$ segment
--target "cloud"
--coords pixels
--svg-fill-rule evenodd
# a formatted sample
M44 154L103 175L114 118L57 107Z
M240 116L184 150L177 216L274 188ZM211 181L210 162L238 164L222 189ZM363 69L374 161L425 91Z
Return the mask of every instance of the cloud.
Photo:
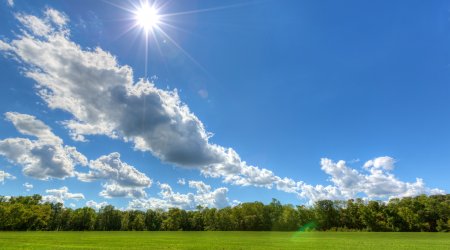
M4 184L2 183L4 183L6 179L10 179L11 180L16 179L16 177L4 171L1 171L0 169L0 183Z
M37 137L41 141L47 144L63 144L62 139L53 134L50 128L41 121L36 119L35 117L30 115L12 112L5 113L6 120L10 121L21 134Z
M11 7L15 6L14 5L14 0L6 0L7 5Z
M29 190L33 189L33 185L27 182L23 184L23 186L26 190L27 191L31 191Z
M149 152L164 162L183 167L198 169L206 177L221 178L225 182L233 185L275 188L282 191L296 194L300 197L312 200L345 197L362 193L366 194L370 197L385 197L421 192L436 192L425 187L420 179L413 183L402 182L396 178L389 171L393 169L394 160L390 157L378 158L369 161L365 167L369 173L364 173L347 167L344 162L335 163L328 159L322 159L322 168L330 177L331 185L312 185L285 177L278 177L270 170L247 164L234 149L225 147L211 142L212 133L207 131L202 123L180 99L177 90L165 90L157 88L154 83L144 79L135 81L133 71L128 65L121 66L114 56L100 48L84 49L69 38L70 31L67 26L68 18L62 18L60 22L55 16L66 17L54 9L47 9L42 17L18 14L16 19L27 29L10 42L0 42L0 49L9 55L23 62L25 75L36 82L38 93L50 109L64 110L73 116L63 123L74 140L85 141L92 135L104 135L132 143L135 149ZM129 188L115 181L104 185L102 193L105 197L114 197L127 194ZM180 204L189 207L193 194L185 196L174 193L180 200ZM168 199L158 199L163 208ZM136 195L145 195L142 191Z
M95 208L93 209L98 210L103 207L108 205L108 203L106 202L102 202L98 203L92 200L90 200L86 202L86 206L88 207Z
M227 188L223 187L212 190L211 186L207 185L200 181L189 181L189 187L196 189L196 194L190 192L185 194L178 193L173 191L170 185L165 183L159 184L160 191L159 194L159 198L152 197L148 199L135 199L129 202L129 209L139 209L143 210L148 209L161 209L166 210L173 207L189 210L194 210L199 205L203 207L211 207L222 208L237 203L237 201L230 202L227 196L228 190Z
M79 180L86 182L90 182L96 180L105 180L104 189L100 194L101 196L109 198L116 197L145 197L146 193L143 189L151 186L152 180L143 173L139 172L136 168L121 161L119 153L115 152L108 155L101 156L96 160L90 161L89 165L90 171L87 173L81 173L79 172L76 174Z
M57 25L59 28L63 28L66 24L68 21L68 20L67 16L60 12L50 8L49 8L45 10L45 15L47 18L47 22L50 21Z
M39 120L37 120L34 116L12 112L7 112L5 115L7 120L13 123L13 124L19 132L25 135L36 137L36 141L25 138L8 138L0 141L0 155L5 157L9 161L14 164L22 166L22 172L26 175L35 178L45 180L52 178L56 178L63 179L67 177L74 176L74 165L87 165L87 158L79 152L73 147L63 145L63 140L54 134L49 127Z
M379 157L368 161L364 164L364 168L369 169L377 169L392 170L394 169L395 159L391 158L393 157L386 156L382 156L384 157Z
M73 147L63 145L62 139L53 134L50 128L42 122L38 120L33 116L17 113L9 112L5 114L7 120L13 123L13 124L21 134L37 137L37 140L31 140L24 138L8 138L0 141L0 155L5 157L14 164L18 164L23 166L23 174L40 179L47 179L53 177L62 179L68 176L73 176L74 172L74 165L78 164L83 165L87 165L87 159Z
M211 190L211 186L208 185L201 181L189 181L189 187L197 190L197 193L202 194L209 193Z
M342 197L347 198L354 197L356 194L361 193L366 195L370 198L388 198L408 196L413 196L421 194L441 194L445 191L437 189L431 189L426 187L422 179L418 178L412 183L401 181L397 178L390 171L394 169L395 159L385 156L373 159L366 162L363 167L367 172L367 173L360 172L347 166L345 161L339 161L336 163L329 159L323 158L321 161L322 168L327 174L331 176L331 181L338 189Z
M85 50L70 40L65 24L55 25L50 21L47 13L43 18L27 15L19 15L18 19L31 33L23 33L14 40L1 48L11 53L25 64L25 75L36 81L39 96L53 109L60 109L72 114L74 118L64 122L74 140L85 141L87 136L101 134L133 143L136 149L149 152L165 162L180 166L200 169L206 176L223 177L227 182L238 185L249 185L270 187L275 179L273 173L269 170L247 165L233 149L208 142L212 134L206 131L203 124L180 99L177 90L170 91L157 88L153 83L142 79L134 83L132 68L119 65L115 57L100 48Z
M126 197L141 198L147 196L143 189L151 186L152 181L144 174L140 172L135 168L121 161L119 153L112 153L101 157L88 163L87 158L73 147L63 145L63 140L54 134L48 126L33 116L19 113L9 112L5 114L7 120L11 122L21 134L36 137L38 140L32 140L25 138L8 138L0 141L0 155L6 157L10 162L22 166L25 175L44 180L55 178L63 179L67 177L77 176L79 180L87 182L98 180L105 180L104 188L99 195L109 198L114 197ZM89 166L89 172L85 173L75 171L75 165Z
M56 203L60 203L64 204L64 201L70 199L74 200L78 200L85 199L84 195L81 193L70 193L68 187L64 186L58 189L47 189L45 192L49 195L45 195L42 197L42 201L45 202Z
M103 190L98 194L101 196L107 198L123 197L134 198L139 198L146 197L146 193L143 188L127 187L121 186L116 183L112 182L113 183L107 183L103 185Z
M181 185L185 185L186 183L185 179L184 178L180 178L177 180L177 184Z
M275 186L280 190L291 193L296 193L300 198L305 199L310 203L319 200L329 199L332 200L356 198L358 195L372 199L388 199L398 197L414 196L422 194L444 194L444 190L428 188L422 179L417 178L415 182L405 182L400 180L390 171L394 169L395 158L384 156L367 161L363 166L364 172L348 167L345 161L341 160L336 162L327 158L321 158L321 168L330 178L331 185L313 185L307 184L301 181L295 181L289 178L282 178L276 177Z

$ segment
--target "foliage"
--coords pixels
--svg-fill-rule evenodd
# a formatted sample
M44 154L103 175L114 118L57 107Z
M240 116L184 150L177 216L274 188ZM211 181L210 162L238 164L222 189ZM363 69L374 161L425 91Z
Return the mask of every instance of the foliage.
M271 203L266 205L260 202L243 203L233 207L227 207L222 209L198 207L196 211L187 211L177 208L172 208L167 211L155 210L140 211L136 210L121 211L110 205L105 206L96 211L92 208L86 207L75 209L66 208L60 203L43 203L41 195L12 197L8 198L0 196L0 230L7 231L28 231L32 230L53 231L89 231L93 230L102 231L144 231L251 231L309 231L313 230L324 231L374 231L413 232L450 232L450 195L421 196L392 199L388 202L376 201L370 201L366 202L361 199L342 201L321 200L316 202L313 206L301 206L283 205L274 198Z

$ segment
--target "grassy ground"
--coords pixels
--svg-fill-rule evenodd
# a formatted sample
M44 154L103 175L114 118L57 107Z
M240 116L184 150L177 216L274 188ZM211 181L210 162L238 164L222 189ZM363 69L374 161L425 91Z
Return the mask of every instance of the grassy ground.
M440 233L370 233L312 232L308 233L304 232L0 232L0 249L365 249L450 249L450 234Z

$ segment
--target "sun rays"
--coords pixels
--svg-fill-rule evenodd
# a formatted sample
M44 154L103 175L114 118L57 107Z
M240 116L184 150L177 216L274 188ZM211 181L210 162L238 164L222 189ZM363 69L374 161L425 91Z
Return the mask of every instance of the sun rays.
M108 4L125 11L127 16L124 21L131 23L125 30L119 33L118 38L122 37L129 33L133 33L135 37L132 41L142 39L144 43L144 79L148 78L148 63L151 52L150 47L156 48L160 56L164 59L164 54L162 50L163 44L167 43L172 45L187 58L204 72L210 76L206 69L173 38L173 32L183 32L190 33L181 27L177 21L178 16L192 15L200 13L225 10L228 9L241 7L249 4L239 4L203 9L197 9L178 12L171 12L170 7L171 1L164 1L139 0L137 1L125 1L121 2L105 1Z
M138 25L146 31L148 32L150 30L156 27L157 27L160 22L160 18L158 10L154 6L150 6L148 3L144 3L140 8L136 10L135 14L135 18Z

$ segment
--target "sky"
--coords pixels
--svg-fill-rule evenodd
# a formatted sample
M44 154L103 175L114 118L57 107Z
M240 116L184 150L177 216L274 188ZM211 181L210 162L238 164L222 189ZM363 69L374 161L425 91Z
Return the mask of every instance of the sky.
M165 209L172 207L195 209L197 205L220 208L255 201L267 203L276 198L283 203L312 205L316 200L358 198L379 200L423 194L443 194L449 191L450 133L450 4L445 1L273 1L269 0L239 1L87 1L2 0L0 10L0 195L10 196L40 194L46 202L60 202L72 208L87 206L97 208L108 203L122 209Z

